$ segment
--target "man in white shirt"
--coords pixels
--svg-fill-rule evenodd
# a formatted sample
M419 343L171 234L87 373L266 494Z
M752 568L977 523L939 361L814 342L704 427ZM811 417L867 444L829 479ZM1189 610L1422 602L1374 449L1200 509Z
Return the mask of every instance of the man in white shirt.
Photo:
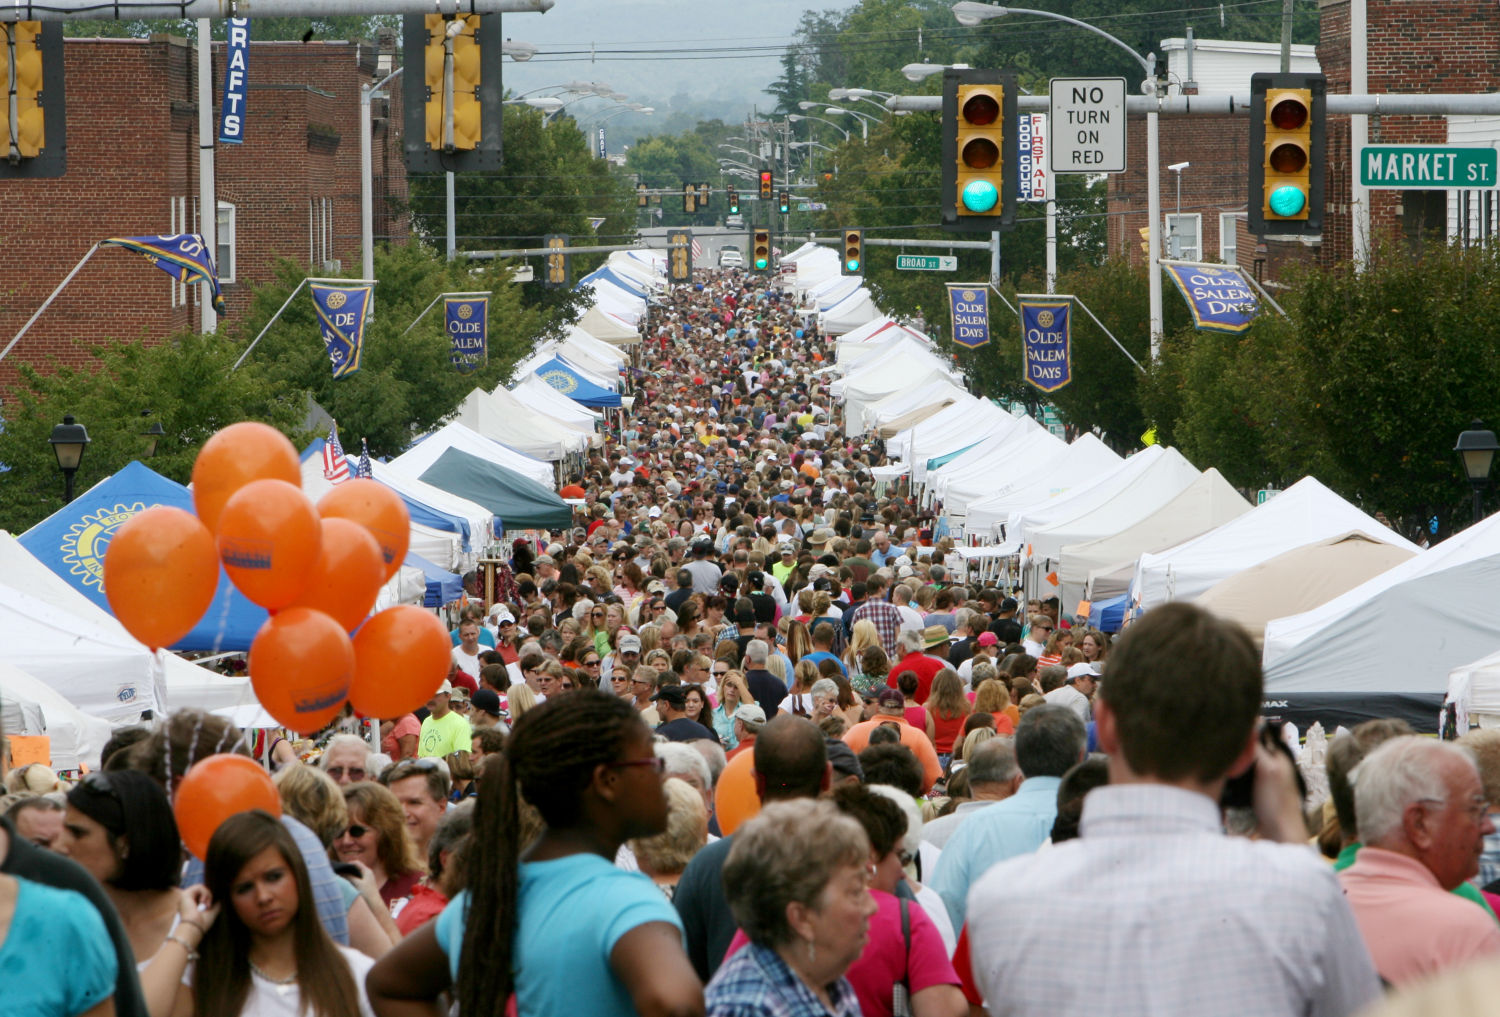
M1090 702L1096 688L1099 674L1097 665L1085 662L1076 664L1067 669L1063 684L1044 695L1047 702L1066 706L1074 711L1086 724L1091 720ZM1061 667L1053 665L1042 669L1043 688L1047 687L1047 674Z
M1099 746L1109 755L1109 785L1089 792L1083 807L1079 839L996 864L972 885L967 908L974 974L992 1017L1005 1015L1192 1014L1196 1017L1268 1017L1291 1014L1337 1017L1361 1010L1380 995L1379 979L1331 868L1310 849L1290 759L1260 745L1256 725L1263 689L1259 655L1245 632L1186 602L1173 602L1152 610L1116 643L1096 710ZM1255 764L1255 808L1262 840L1225 836L1218 804L1226 780Z
M471 677L477 683L481 666L479 638L479 625L478 621L466 620L459 625L459 645L452 648L452 659L463 672Z

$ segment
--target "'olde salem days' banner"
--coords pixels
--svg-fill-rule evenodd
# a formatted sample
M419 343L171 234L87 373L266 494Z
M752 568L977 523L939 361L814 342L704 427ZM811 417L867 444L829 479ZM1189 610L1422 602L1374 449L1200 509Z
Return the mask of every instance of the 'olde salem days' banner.
M986 284L960 284L948 283L947 288L953 341L957 345L972 349L985 345L990 341L988 317L988 290Z
M1071 296L1017 294L1022 334L1022 348L1025 380L1042 391L1053 392L1071 382Z
M1165 262L1161 265L1182 293L1190 309L1197 329L1235 334L1245 332L1252 323L1259 306L1256 296L1237 267L1177 261Z
M485 362L487 347L487 313L488 297L465 297L461 298L445 298L445 329L450 339L451 349L450 358L454 366L462 371L474 370Z

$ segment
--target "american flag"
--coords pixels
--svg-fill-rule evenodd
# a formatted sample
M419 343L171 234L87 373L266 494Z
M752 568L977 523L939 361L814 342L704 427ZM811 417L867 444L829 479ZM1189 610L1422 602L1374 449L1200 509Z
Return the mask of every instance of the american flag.
M357 476L362 479L373 479L373 475L372 464L368 452L368 447L367 440L362 438L362 450L357 469Z
M350 479L350 473L346 456L339 441L336 423L330 429L323 451L324 477L336 485Z

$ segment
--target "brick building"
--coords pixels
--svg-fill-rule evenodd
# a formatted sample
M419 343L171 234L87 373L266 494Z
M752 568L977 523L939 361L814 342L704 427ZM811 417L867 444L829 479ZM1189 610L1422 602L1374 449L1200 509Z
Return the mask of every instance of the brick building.
M1355 172L1347 115L1329 115L1325 226L1321 243L1260 242L1246 230L1249 125L1246 116L1160 116L1161 190L1165 257L1175 248L1192 257L1194 242L1202 259L1235 262L1270 280L1288 262L1313 259L1328 265L1350 260L1352 253L1352 184ZM1500 91L1500 24L1492 0L1367 0L1369 93L1482 93ZM1420 191L1374 190L1370 192L1371 237L1398 237L1415 249L1427 241L1478 243L1500 232L1500 204L1493 189ZM1196 78L1196 94L1248 94L1251 73L1279 70L1279 49L1275 44L1197 41L1190 73L1184 39L1167 39L1160 45L1168 60L1172 95ZM1144 261L1138 230L1147 225L1145 117L1132 117L1128 123L1129 172L1110 177L1108 251ZM1500 147L1500 116L1386 116L1368 118L1370 144L1470 144ZM1316 47L1293 47L1293 70L1326 73L1329 95L1350 92L1349 0L1320 0L1320 40ZM1192 164L1182 174L1182 218L1177 218L1176 176L1165 167L1183 160Z
M163 234L198 230L198 183L196 53L180 38L156 36L149 39L66 39L67 171L58 179L0 179L0 255L5 283L0 298L0 347L4 346L92 244L109 236ZM215 161L219 232L217 259L230 319L249 307L249 283L269 279L276 259L290 257L320 272L358 266L360 241L359 93L361 85L388 71L372 46L355 42L251 42L244 144L217 146ZM69 363L83 363L88 355L71 340L140 336L149 342L199 325L199 286L183 287L130 251L105 247L94 256L0 366L0 391L15 380L14 360L38 363L52 354ZM404 209L407 190L398 137L399 90L374 105L375 236L404 238L409 224ZM219 100L224 53L222 42L215 44L214 95Z

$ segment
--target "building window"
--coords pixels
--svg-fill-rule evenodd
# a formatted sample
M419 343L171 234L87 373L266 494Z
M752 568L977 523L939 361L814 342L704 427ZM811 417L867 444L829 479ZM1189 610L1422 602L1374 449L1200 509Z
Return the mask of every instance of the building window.
M1227 213L1219 215L1219 258L1225 265L1237 265L1237 224L1240 218L1239 213Z
M235 282L235 243L236 207L230 203L219 200L217 207L216 242L215 263L221 285Z
M1195 214L1170 214L1166 216L1167 242L1167 258L1174 260L1199 260L1201 245L1200 239L1201 215Z

